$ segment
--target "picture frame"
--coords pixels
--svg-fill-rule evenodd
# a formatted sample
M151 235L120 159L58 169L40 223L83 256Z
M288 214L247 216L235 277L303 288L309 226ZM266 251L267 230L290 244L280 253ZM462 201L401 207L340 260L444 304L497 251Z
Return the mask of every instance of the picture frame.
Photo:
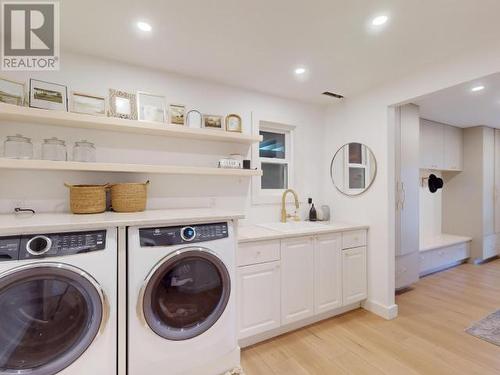
M186 115L186 125L191 128L202 128L203 117L200 111L196 110L192 110L188 111Z
M243 129L242 128L242 120L240 116L236 114L228 114L225 119L225 123L226 131L231 132L235 132L242 133Z
M55 83L38 80L34 78L30 79L29 100L29 106L33 108L52 110L68 111L68 101L67 86Z
M223 123L223 116L218 115L214 115L204 114L203 117L203 128L218 130L224 130Z
M120 90L113 89L109 89L109 117L115 117L124 119L137 120L137 102L135 94Z
M177 125L184 125L185 123L185 107L184 105L176 104L172 104L169 106L170 124Z
M25 83L4 78L0 76L0 102L13 105L24 106L25 102Z
M96 116L106 116L107 110L106 99L105 97L89 94L78 92L71 92L71 112L75 113L86 114Z
M141 91L137 91L137 98L138 120L143 121L155 122L164 123L167 121L166 100L165 96L145 92Z

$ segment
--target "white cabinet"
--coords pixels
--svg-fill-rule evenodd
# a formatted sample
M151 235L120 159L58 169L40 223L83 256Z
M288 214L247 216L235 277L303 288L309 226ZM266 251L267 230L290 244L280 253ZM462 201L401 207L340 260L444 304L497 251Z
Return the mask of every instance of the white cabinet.
M281 283L280 274L280 261L239 267L237 273L237 289L238 311L239 338L244 338L276 328L280 326L280 287Z
M421 162L420 164L421 168L432 169L439 169L444 163L443 155L444 145L444 129L442 125L425 120L421 120L420 127L420 158Z
M350 249L342 250L342 267L343 279L342 283L343 293L343 305L347 305L361 301L367 297L367 286L366 263L366 247L359 247Z
M282 324L288 324L312 316L314 312L314 258L313 241L311 237L302 237L300 238L282 240L281 245L282 282L281 295L281 317Z
M463 130L452 126L444 126L444 164L442 169L447 170L454 170L459 171L463 169Z
M316 314L325 312L342 306L342 273L341 250L342 234L330 234L319 236L314 240L314 311Z

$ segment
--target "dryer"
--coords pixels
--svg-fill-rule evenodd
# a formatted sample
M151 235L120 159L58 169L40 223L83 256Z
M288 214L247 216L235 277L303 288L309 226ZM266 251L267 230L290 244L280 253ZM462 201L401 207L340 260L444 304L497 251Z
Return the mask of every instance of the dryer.
M128 375L136 375L165 373L171 375L218 375L239 366L240 352L237 342L236 311L234 292L236 242L231 221L203 224L149 227L132 227L128 229Z
M0 236L0 375L18 374L49 375L116 374L116 354L117 243L117 228L107 228L100 230Z

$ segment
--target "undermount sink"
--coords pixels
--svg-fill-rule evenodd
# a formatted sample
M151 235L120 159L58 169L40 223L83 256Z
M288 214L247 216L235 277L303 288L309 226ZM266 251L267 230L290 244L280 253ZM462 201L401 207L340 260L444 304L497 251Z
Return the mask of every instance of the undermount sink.
M320 223L316 222L304 221L299 221L297 222L291 221L284 223L281 222L273 223L257 224L258 226L276 231L283 232L308 231L313 231L317 230L326 229L330 226Z

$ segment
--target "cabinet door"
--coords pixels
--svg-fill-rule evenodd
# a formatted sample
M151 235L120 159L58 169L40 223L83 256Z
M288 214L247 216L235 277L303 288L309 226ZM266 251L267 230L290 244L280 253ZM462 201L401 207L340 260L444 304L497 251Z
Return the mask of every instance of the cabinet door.
M283 240L281 244L282 274L282 279L281 302L282 324L290 323L312 316L314 312L314 289L313 285L314 281L314 270L313 263L314 255L312 238L308 237L302 237L300 238Z
M239 338L244 338L279 327L280 325L280 261L247 266L238 268L237 273L238 324L239 330Z
M443 169L450 170L458 170L458 171L463 169L463 130L452 126L444 126L444 165Z
M343 298L343 306L364 300L367 296L367 290L366 247L361 247L344 250L342 252Z
M315 270L314 275L314 311L316 314L328 311L342 306L342 273L341 248L342 234L333 234L329 235L318 236L314 243L314 266Z
M426 120L421 120L420 129L420 167L427 169L442 169L444 162L444 126L440 124L431 122Z

